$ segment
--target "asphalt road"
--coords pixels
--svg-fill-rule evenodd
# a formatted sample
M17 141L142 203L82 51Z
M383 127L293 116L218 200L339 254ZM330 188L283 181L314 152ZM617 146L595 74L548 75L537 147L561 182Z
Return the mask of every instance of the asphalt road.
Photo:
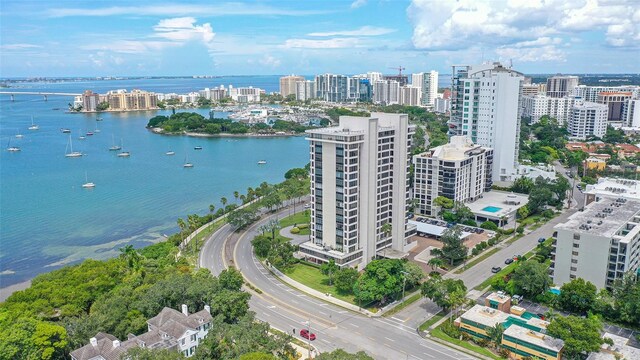
M264 217L242 233L233 233L229 225L225 225L210 237L203 248L200 257L200 265L211 270L213 274L217 274L228 265L233 264L242 272L246 280L264 293L260 294L252 292L250 303L251 308L261 320L269 322L275 328L291 333L295 327L297 335L305 322L310 320L312 331L318 338L312 343L322 352L340 348L350 352L365 351L377 359L434 359L453 360L474 359L469 355L458 352L432 341L421 338L413 327L392 318L369 318L307 295L282 283L274 276L254 257L250 242L257 233L257 228L271 219L286 214L287 210L281 210L280 213Z

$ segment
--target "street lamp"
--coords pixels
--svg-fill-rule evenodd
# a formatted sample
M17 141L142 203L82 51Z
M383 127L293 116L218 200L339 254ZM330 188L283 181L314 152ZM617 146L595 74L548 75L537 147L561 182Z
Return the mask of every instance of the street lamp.
M309 359L312 359L311 352L310 340L311 336L311 331L310 318L308 321L304 322L302 322L302 324L307 326L307 330L308 332L307 336L308 350L308 355Z

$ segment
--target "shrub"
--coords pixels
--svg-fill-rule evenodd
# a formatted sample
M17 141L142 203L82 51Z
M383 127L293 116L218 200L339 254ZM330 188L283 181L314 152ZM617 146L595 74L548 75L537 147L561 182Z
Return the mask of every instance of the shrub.
M498 227L494 222L490 221L485 221L479 226L483 229L495 231L498 230Z
M500 348L499 350L498 348L498 355L503 358L508 359L511 353L508 349L504 348Z
M502 233L505 235L510 235L514 233L514 229L512 228L508 229L504 230L503 228Z
M525 229L524 230L524 226L520 225L522 226L518 226L516 231L518 234L522 234L523 233Z
M458 327L456 327L453 323L449 321L445 321L441 326L441 330L447 335L457 340L460 336L460 332L461 333Z
M470 335L467 333L462 331L461 334L461 339L465 341L468 341L472 339L471 335Z
M473 256L474 256L478 255L480 251L476 248L478 247L474 247L471 252Z
M490 342L488 339L480 338L474 338L474 342L478 345L482 347L486 347L488 346Z
M490 238L487 242L489 246L494 246L497 242L497 240L496 239L492 237L493 238Z
M307 223L303 224L298 224L297 226L300 230L305 229L309 227L309 224L305 224Z
M488 246L487 242L483 242L485 241L481 242L478 244L480 248L480 250L483 250L487 248Z
M300 228L298 227L294 227L289 231L293 234L297 234L300 233Z
M553 210L548 209L543 212L542 211L542 216L548 219L552 218L554 215L554 214Z

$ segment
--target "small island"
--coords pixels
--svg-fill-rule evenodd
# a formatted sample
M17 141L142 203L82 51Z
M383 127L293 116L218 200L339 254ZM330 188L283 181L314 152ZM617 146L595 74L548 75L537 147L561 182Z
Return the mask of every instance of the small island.
M317 126L308 126L295 122L276 119L268 123L266 122L247 123L228 119L210 117L209 119L197 113L191 112L179 112L169 116L159 115L150 119L146 127L156 133L175 135L210 136L282 136L303 134L308 129L314 128ZM326 119L321 126L325 126L330 123Z

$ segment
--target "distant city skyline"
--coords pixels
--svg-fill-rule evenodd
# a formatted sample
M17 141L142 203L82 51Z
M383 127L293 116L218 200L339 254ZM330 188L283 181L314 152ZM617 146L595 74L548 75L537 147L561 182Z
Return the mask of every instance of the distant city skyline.
M395 73L394 67L403 66L406 73L435 70L448 75L452 64L474 64L492 60L510 63L522 73L639 73L640 69L637 60L640 54L640 7L635 0L619 0L614 3L595 0L561 0L448 1L410 0L396 1L372 0L303 1L185 2L177 1L146 5L131 5L125 1L85 2L66 0L56 2L26 1L3 1L0 17L0 77L71 76L254 75L335 73L352 74L370 71Z

